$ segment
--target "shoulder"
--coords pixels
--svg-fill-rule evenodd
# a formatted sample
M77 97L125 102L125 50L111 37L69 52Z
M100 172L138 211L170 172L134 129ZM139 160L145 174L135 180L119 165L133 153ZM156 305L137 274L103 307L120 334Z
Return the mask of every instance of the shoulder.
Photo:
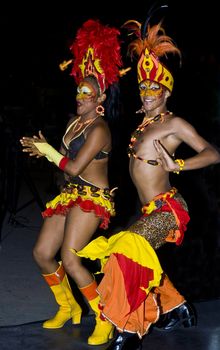
M181 117L175 115L174 114L172 118L170 118L170 125L174 127L175 128L194 128L192 124L191 124L185 119Z
M171 125L170 129L172 130L173 134L177 135L180 139L183 139L191 137L192 138L199 134L198 133L198 132L194 126L182 117L174 116L171 122L170 127Z
M108 124L105 120L100 118L101 119L96 120L88 129L86 133L89 137L89 135L97 137L101 136L105 136L110 135L110 130L108 126Z

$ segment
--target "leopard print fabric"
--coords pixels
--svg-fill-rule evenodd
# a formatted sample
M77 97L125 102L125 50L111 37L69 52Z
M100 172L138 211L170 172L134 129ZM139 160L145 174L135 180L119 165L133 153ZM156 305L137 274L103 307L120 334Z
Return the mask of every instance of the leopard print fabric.
M166 238L171 230L177 230L178 228L175 218L172 212L153 212L148 216L143 216L128 228L128 230L144 237L151 245L155 250L157 249L166 243ZM189 211L186 203L182 196L178 192L173 198L177 200L182 206L184 210ZM163 205L166 203L165 201Z

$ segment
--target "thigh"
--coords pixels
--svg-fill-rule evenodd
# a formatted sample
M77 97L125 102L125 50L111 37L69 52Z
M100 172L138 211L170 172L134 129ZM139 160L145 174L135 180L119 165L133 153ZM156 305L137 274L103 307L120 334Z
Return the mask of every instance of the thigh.
M51 217L47 217L45 218L40 232L36 243L34 248L35 252L37 252L42 255L46 255L49 257L54 257L62 245L64 234L65 221L66 217L62 215L54 215Z
M70 247L78 251L81 249L89 242L96 231L100 223L100 218L95 215L94 212L87 212L83 211L80 207L76 206L70 210L66 219L65 226L65 232L64 241L62 246L62 250L69 251Z

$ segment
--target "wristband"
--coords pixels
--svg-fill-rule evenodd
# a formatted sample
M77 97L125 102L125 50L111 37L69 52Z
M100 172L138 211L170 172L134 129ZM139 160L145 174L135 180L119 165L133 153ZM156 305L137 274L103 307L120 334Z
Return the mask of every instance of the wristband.
M60 169L64 171L65 167L69 160L69 158L64 156L60 161L59 166Z

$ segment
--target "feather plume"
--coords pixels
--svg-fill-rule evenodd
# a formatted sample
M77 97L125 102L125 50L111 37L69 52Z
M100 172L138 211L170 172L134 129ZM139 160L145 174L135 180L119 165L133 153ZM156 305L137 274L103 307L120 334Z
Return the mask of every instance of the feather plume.
M120 34L119 30L110 27L106 25L101 24L98 20L91 20L86 21L78 31L75 39L70 49L74 57L72 69L71 73L74 77L77 84L83 77L82 72L80 68L81 63L87 52L89 48L93 48L95 57L98 61L101 68L104 74L105 80L105 88L114 83L118 81L119 77L119 69L122 65L120 50L120 43L118 38Z
M134 34L138 37L140 38L141 30L141 23L137 22L139 21L133 20L129 20L125 22L121 27L126 29L131 32L127 35L131 35Z
M149 9L147 17L144 23L142 24L141 29L141 38L144 40L147 34L147 30L151 19L156 12L162 9L167 8L168 8L168 5L163 5L157 6L157 4L153 4L151 8Z
M149 23L152 16L157 10L168 6L166 5L160 7L154 6L151 8L143 25L134 20L129 20L122 26L128 30L129 35L133 34L137 37L128 44L128 53L132 60L133 56L138 56L137 72L138 83L148 79L159 83L165 87L171 92L173 88L174 79L171 72L159 59L164 56L167 60L167 53L177 54L180 58L180 65L181 63L181 53L171 37L166 34L161 21L157 24L151 26Z
M162 26L161 22L151 27L148 24L147 34L144 40L142 39L140 35L139 36L139 37L129 44L128 48L128 52L132 58L135 54L139 57L142 52L147 48L149 51L153 51L157 57L167 56L165 55L169 53L178 54L181 58L181 53L171 38L165 34L165 31Z

